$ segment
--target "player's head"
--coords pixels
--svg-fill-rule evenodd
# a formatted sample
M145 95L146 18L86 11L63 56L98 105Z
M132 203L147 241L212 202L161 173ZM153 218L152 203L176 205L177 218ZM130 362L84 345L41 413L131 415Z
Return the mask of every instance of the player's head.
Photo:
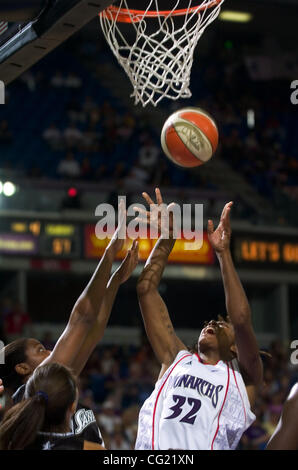
M0 377L2 378L4 386L12 391L14 391L24 383L25 383L33 372L44 360L51 352L45 349L43 345L38 340L23 338L24 339L19 339L5 346L2 355L4 359L4 364L0 364Z
M212 320L205 323L198 340L198 350L201 352L207 352L212 350L218 352L221 360L227 361L231 360L237 356L235 341L235 336L234 329L228 318L224 320L222 316L218 316L218 320Z
M25 391L24 400L13 407L7 412L0 426L0 450L14 450L23 449L30 445L36 438L38 431L62 433L70 432L70 420L76 409L78 393L76 380L71 371L67 368L59 364L51 363L39 367L35 370L27 382Z

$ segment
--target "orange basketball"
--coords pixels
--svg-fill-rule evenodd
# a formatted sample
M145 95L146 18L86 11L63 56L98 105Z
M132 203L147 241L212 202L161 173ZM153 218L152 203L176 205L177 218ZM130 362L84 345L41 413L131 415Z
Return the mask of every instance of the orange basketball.
M169 159L178 165L185 167L195 167L201 165L209 160L217 149L218 143L218 130L216 124L209 114L199 108L190 108L182 109L174 113L168 118L163 127L161 134L161 143L163 150Z

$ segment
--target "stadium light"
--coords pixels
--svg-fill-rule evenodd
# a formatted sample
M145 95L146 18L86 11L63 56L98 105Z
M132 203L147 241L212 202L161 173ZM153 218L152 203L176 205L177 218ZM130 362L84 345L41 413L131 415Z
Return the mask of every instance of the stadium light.
M0 194L2 194L3 188L3 184L1 180L0 182Z
M11 182L8 181L3 184L3 193L6 197L10 197L14 195L16 191L16 186Z
M251 13L238 11L227 10L220 13L219 18L222 21L228 21L233 22L246 23L252 20L253 16Z

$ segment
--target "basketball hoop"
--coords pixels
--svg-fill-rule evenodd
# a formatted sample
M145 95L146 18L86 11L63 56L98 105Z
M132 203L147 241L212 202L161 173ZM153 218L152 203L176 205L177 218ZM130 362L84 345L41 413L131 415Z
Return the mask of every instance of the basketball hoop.
M111 6L99 14L102 29L106 39L118 61L128 75L133 86L133 92L131 96L135 99L135 104L141 103L144 107L150 103L155 106L164 98L176 99L192 97L189 87L194 50L200 38L207 26L215 20L219 13L223 0L197 0L198 6L192 6L193 0L189 0L187 8L178 8L183 0L176 0L175 6L170 10L163 11L159 9L158 0L148 0L147 10L137 10L129 8L128 3L132 0L120 0L119 6ZM131 26L132 38L123 29L124 24Z

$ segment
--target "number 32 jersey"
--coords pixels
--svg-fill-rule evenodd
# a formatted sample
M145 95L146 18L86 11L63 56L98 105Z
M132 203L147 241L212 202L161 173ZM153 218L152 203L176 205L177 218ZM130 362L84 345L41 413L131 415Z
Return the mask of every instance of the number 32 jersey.
M185 351L180 351L175 360L155 386L153 393L145 402L140 412L136 446L136 450L163 450L172 449L195 450L227 450L236 448L242 435L255 419L255 415L252 413L244 382L238 368L237 359L227 363L220 361L215 365L204 364L198 355Z

